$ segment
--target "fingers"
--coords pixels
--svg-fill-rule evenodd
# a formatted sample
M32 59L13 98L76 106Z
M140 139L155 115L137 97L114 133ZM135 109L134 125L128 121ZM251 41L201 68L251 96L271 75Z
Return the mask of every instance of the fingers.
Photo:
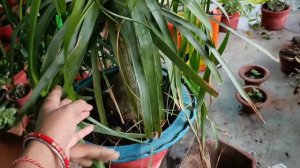
M64 99L60 102L59 107L61 107L69 104L72 103L72 100L71 100L67 98Z
M90 111L91 111L93 107L94 106L90 105L83 100L77 100L77 101L70 103L69 104L62 107L62 110L69 114L70 116L74 117L76 124L77 124L86 118L90 115Z
M79 99L81 100L77 100L67 105L66 108L70 108L65 110L69 110L67 111L71 110L72 112L75 111L77 112L76 116L79 113L84 112L88 112L92 110L93 106L88 104L86 101Z
M68 145L69 149L73 147L74 145L78 143L78 141L82 139L89 134L94 130L94 126L92 125L90 125L86 127L75 133Z
M90 144L86 144L78 143L71 149L70 154L71 159L74 158L84 158L92 160L98 160L104 162L106 162L110 160L117 160L119 157L119 153L113 150L114 149L109 149L102 146L99 146Z
M81 158L79 159L73 159L72 161L75 163L77 163L84 167L88 167L92 166L93 162L94 161L87 159Z
M61 86L57 85L49 94L45 100L45 103L49 103L47 104L51 103L51 105L56 106L58 106L60 104L60 100L62 95L62 90Z

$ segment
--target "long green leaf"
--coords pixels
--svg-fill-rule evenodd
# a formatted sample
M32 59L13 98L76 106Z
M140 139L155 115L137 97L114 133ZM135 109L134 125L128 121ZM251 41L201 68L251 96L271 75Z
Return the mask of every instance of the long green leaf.
M122 36L124 39L125 44L127 44L127 49L128 55L130 58L132 62L132 66L134 67L134 71L137 81L138 88L140 96L141 104L141 108L139 111L143 119L143 121L145 128L145 132L147 136L148 137L152 137L153 129L153 125L150 100L148 86L147 87L147 82L145 78L145 74L143 70L141 57L139 51L136 36L132 35L135 34L133 27L133 23L128 21L125 21L122 27L121 32ZM123 52L125 51L120 51Z
M64 0L53 0L56 7L57 11L60 16L62 16L66 15L66 1Z
M136 94L136 91L132 88L134 87L130 86L127 76L130 74L132 78L134 75L133 71L127 72L127 69L125 68L126 64L125 63L124 58L121 54L121 57L118 50L120 49L117 46L118 41L116 35L116 33L113 28L115 25L111 22L108 21L109 29L109 37L113 50L112 50L114 54L117 58L118 62L118 66L121 71L120 70L120 75L125 86L126 93L128 96L131 103L134 108L135 112L138 113L137 101L138 97Z
M156 45L161 51L165 53L165 54L183 73L186 76L192 80L209 93L213 96L216 97L218 96L218 92L211 87L210 85L197 75L197 73L192 70L191 69L170 47L165 44L163 39L159 36L153 32L151 32L153 40Z
M234 34L240 38L244 40L253 46L261 51L267 56L271 59L275 61L275 62L279 62L278 58L274 57L271 53L261 46L248 38L245 36L239 33L226 25L222 23L217 21L218 20L213 20L225 28L229 31Z
M103 125L108 126L108 122L107 121L103 103L101 86L100 79L100 72L98 66L98 61L97 57L98 57L97 49L97 45L96 40L94 40L94 44L92 45L91 54L92 70L93 82L94 94L98 111L100 120Z
M162 132L161 123L165 118L161 118L163 111L162 106L162 102L159 101L162 100L161 95L160 83L157 81L158 77L162 75L161 69L158 75L156 72L158 71L152 71L157 68L155 62L156 58L160 58L158 49L154 46L152 41L150 32L147 27L145 27L142 25L135 23L134 25L137 39L139 44L139 48L142 62L146 80L148 88L150 109L152 114L152 118L154 130L160 134ZM146 5L140 0L132 11L132 18L140 22L146 22L143 13L147 11L142 8Z
M63 52L60 52L54 60L49 67L45 72L41 78L38 84L34 88L32 92L32 94L29 98L29 99L22 107L20 111L21 111L21 114L27 114L30 112L28 110L33 106L34 106L37 100L40 96L42 92L49 84L58 72L61 70L64 63L64 57ZM19 115L21 116L23 115Z
M85 55L89 41L93 32L95 24L99 14L99 9L97 4L93 2L89 9L85 11L87 12L81 16L83 17L86 16L86 18L83 23L79 34L77 38L77 42L76 46L67 57L66 62L64 66L64 80L65 78L64 88L67 92L71 99L75 99L75 94L72 83L80 68L81 64L82 61ZM72 36L76 36L76 33L75 35ZM72 37L69 38L72 39Z
M111 129L105 126L94 119L90 117L88 117L87 120L93 124L95 125L95 127L94 131L99 133L109 135L118 137L127 139L133 141L133 142L142 143L142 141L137 139L145 138L147 136L144 134L126 133L114 130ZM88 124L84 122L82 122L78 125L82 128L86 127Z
M212 30L212 27L209 21L209 19L207 15L199 5L197 1L195 0L179 0L190 9L191 13L193 13L206 28L210 31Z
M165 42L175 51L176 49L175 43L174 42L169 31L166 23L167 23L161 12L161 10L156 1L154 0L145 0L146 3L148 8L149 8L156 22L156 24L152 23L153 22L148 22L151 26L152 27L152 31L156 31L156 33L158 33L162 34L163 37ZM176 78L180 78L180 76L175 76L179 74L177 73L175 73L173 68L173 64L169 58L168 57L164 57L165 62L167 70L169 75L170 85L173 97L175 104L179 105L179 101L177 97L178 91L177 93L177 88L182 87L180 86L176 86L176 81L175 83ZM156 29L157 25L159 28L159 30ZM152 18L148 17L147 19L149 20ZM181 97L183 96L178 96Z
M178 30L182 33L182 35L186 37L188 40L201 55L204 59L205 62L209 69L211 70L212 74L215 78L218 83L222 83L223 81L221 76L219 72L214 63L210 60L209 55L205 50L192 35L189 31L182 26L177 25Z
M39 13L39 9L41 2L41 0L33 0L31 4L31 9L30 16L28 33L29 37L28 54L28 68L31 85L33 87L35 87L38 83L39 80L37 68L37 54L34 49L35 45L36 31L37 18Z

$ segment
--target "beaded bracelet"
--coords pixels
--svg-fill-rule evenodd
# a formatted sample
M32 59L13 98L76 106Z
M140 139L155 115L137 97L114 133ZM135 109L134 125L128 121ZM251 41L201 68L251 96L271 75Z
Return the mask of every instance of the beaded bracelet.
M17 159L12 163L13 166L21 162L26 162L36 166L36 167L40 168L44 168L40 163L34 160L27 157L21 157Z
M63 165L64 168L70 168L70 162L67 156L62 147L51 138L46 135L45 135L41 133L35 132L31 132L33 133L29 133L24 139L23 147L25 148L26 144L29 140L35 140L40 142L44 144L50 148L58 157L61 161Z

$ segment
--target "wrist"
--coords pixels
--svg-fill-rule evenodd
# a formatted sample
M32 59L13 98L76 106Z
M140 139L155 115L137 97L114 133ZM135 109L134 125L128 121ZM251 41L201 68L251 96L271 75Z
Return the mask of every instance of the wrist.
M31 141L27 143L27 146L23 155L21 156L25 156L31 158L35 160L45 167L53 167L62 168L63 166L60 161L56 154L47 146L44 144L38 141Z
M37 141L39 142L50 149L52 152L53 153L58 157L62 164L62 167L66 168L70 168L70 163L68 157L65 152L63 148L56 142L50 137L44 134L37 132L31 132L24 138L24 142L23 143L24 147L26 146L27 142L32 141Z

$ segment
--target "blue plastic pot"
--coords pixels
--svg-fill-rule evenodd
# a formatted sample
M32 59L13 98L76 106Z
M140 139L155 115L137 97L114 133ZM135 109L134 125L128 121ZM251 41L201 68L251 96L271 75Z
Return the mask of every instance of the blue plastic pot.
M112 145L110 148L113 148L121 154L118 160L112 163L121 163L133 161L145 158L156 154L167 149L172 146L182 138L183 138L188 131L190 127L188 120L190 120L192 124L196 115L196 110L189 110L185 109L184 111L181 111L173 123L166 130L162 132L161 137L156 139L151 139L144 141L144 143L113 147ZM190 95L186 87L183 87L183 100L185 104L191 104L192 102ZM87 78L89 79L84 80L77 89L90 85L92 81L92 78Z

